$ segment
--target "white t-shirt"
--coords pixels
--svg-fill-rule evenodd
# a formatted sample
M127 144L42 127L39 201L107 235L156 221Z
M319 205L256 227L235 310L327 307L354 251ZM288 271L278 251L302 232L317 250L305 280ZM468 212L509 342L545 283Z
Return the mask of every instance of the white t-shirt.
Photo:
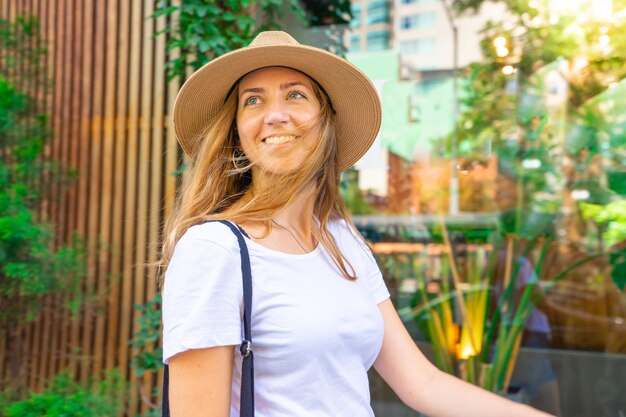
M377 304L390 297L379 269L368 248L355 237L345 222L341 221L329 226L339 248L355 268L357 281L345 279L322 244L308 254L288 254L267 248L246 238L250 254L253 289L252 316L252 342L255 359L255 409L257 417L351 417L372 416L367 372L380 352L383 336L383 320ZM239 417L241 358L238 348L242 340L242 322L243 296L240 253L236 237L228 227L216 221L191 227L179 240L166 273L163 295L163 339L165 364L172 356L189 349L235 345L235 361L232 386L231 417Z

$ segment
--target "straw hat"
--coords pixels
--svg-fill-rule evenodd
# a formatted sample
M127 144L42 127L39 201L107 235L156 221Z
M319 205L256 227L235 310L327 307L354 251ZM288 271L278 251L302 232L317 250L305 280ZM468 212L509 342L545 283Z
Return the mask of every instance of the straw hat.
M338 139L338 168L343 171L359 160L372 144L379 130L381 121L381 107L378 95L371 81L356 67L344 59L321 49L300 44L287 33L279 31L267 31L259 34L249 46L228 53L213 60L196 71L183 85L174 103L173 118L175 132L184 151L191 157L195 157L206 127L211 124L234 84L244 75L257 69L272 66L281 66L296 69L306 74L320 84L328 95L336 112L336 119Z

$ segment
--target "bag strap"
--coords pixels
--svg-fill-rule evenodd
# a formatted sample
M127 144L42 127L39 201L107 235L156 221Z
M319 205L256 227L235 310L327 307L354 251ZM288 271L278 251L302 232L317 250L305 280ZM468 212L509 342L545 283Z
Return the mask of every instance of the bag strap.
M236 236L239 244L241 259L241 266L243 285L243 329L244 337L239 349L243 357L241 381L240 408L240 417L254 417L254 357L252 349L251 326L252 290L252 281L250 259L247 245L244 238L245 231L238 226L230 222L223 220L216 220L229 227ZM162 397L162 417L170 417L169 406L169 367L165 364Z
M251 326L252 286L251 268L248 248L240 228L229 222L221 220L219 222L228 226L237 237L239 243L241 258L241 265L243 284L243 302L244 306L243 315L243 321L244 339L240 347L240 351L243 357L241 383L240 408L240 417L254 417L254 358L252 349Z

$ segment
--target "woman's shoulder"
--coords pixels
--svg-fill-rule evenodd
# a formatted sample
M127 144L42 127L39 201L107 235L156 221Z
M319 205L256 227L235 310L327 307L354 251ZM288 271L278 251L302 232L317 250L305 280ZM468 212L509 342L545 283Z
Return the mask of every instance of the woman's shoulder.
M239 250L239 244L236 236L228 226L218 221L207 221L188 228L178 241L177 246L214 246L221 247L228 251Z
M328 223L328 228L330 232L338 243L342 243L351 245L355 243L359 245L363 245L367 246L364 240L358 231L350 222L343 218L339 218L333 220Z
M166 271L166 281L175 276L177 282L190 282L189 286L197 285L196 276L206 276L208 271L218 271L232 269L233 266L239 265L240 254L237 238L227 225L216 222L208 222L189 227L178 241L175 247Z
M328 224L329 231L334 234L345 233L350 231L350 227L346 219L339 217L341 218L334 219L329 221Z

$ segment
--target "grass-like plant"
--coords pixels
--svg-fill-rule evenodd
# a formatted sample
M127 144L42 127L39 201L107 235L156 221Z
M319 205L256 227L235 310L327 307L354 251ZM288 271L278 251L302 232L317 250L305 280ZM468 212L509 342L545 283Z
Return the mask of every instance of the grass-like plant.
M460 261L450 241L445 223L441 220L444 252L440 274L443 278L435 292L424 279L418 279L416 302L411 314L425 330L433 346L435 364L444 371L458 375L469 382L498 393L507 392L517 357L524 328L531 314L547 291L570 272L590 260L605 254L590 255L575 262L556 275L540 279L548 250L552 242L551 236L539 235L529 241L525 241L517 234L508 234L489 243L467 251L462 268L459 267ZM522 273L523 261L529 259L533 250L539 253L534 268L534 273L525 277Z

